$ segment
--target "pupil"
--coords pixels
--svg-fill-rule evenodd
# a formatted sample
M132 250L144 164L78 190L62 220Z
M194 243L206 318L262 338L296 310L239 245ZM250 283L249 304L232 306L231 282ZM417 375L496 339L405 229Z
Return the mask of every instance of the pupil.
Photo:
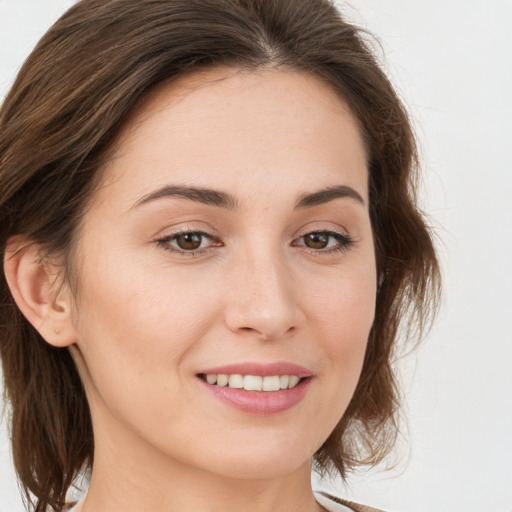
M196 233L186 233L188 234L179 235L176 241L178 245L181 249L188 250L194 250L199 248L201 244L201 240L202 236Z
M324 233L311 233L305 236L305 245L311 248L320 249L325 248L328 244L328 235Z

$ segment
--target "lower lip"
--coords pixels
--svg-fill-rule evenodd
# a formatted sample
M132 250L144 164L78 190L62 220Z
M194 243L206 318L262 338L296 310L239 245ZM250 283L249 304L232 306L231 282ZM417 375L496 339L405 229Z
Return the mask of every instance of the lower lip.
M214 396L228 405L243 412L260 415L269 415L282 412L291 408L300 402L306 394L312 379L313 378L309 377L302 380L294 388L268 392L258 391L249 391L242 389L231 388L227 386L223 387L210 384L200 378L202 383Z

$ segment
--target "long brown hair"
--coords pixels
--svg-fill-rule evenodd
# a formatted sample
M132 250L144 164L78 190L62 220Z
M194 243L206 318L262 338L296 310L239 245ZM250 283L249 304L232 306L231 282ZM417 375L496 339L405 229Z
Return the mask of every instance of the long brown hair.
M160 84L201 68L218 66L250 69L284 66L310 73L324 80L345 99L357 118L367 148L370 191L370 209L380 281L375 318L359 383L344 417L314 457L319 470L337 469L342 475L360 464L376 464L390 450L397 430L396 413L400 398L391 365L400 327L417 327L418 337L435 308L440 278L432 237L416 204L417 160L415 141L406 111L358 29L345 21L329 0L81 0L46 33L23 66L0 111L0 250L3 256L8 238L21 233L49 251L69 256L84 208L93 191L105 154L131 110ZM26 496L38 512L51 508L62 510L68 488L82 468L93 464L94 439L88 405L81 382L68 350L50 347L17 309L2 272L0 279L0 347L6 396L9 401L14 463ZM68 276L72 274L72 257L67 259Z

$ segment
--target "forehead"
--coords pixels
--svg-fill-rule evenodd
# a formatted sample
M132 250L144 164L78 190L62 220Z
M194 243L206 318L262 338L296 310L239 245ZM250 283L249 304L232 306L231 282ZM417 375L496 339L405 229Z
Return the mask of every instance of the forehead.
M160 83L152 92L144 97L127 117L121 136L126 137L152 116L168 108L174 107L174 112L185 110L194 105L208 108L204 111L205 117L209 114L218 115L220 110L229 116L231 107L239 108L245 103L248 111L255 102L261 107L281 106L296 114L302 115L307 111L312 115L320 106L324 113L338 114L344 117L350 117L357 125L357 120L341 95L323 79L309 72L288 67L270 68L261 67L254 70L224 67L219 67L191 72L178 77L174 80ZM268 123L271 119L272 111L260 110L261 114L271 116L264 119Z
M342 98L328 85L315 76L295 70L271 69L248 71L229 69L215 69L186 75L171 83L162 84L135 109L126 121L114 147L113 155L105 169L105 180L110 183L122 181L135 187L139 193L172 180L189 184L199 181L202 186L235 188L241 175L246 185L253 181L255 187L274 181L281 175L283 183L292 180L297 187L328 186L347 180L365 196L367 187L366 154L356 119Z

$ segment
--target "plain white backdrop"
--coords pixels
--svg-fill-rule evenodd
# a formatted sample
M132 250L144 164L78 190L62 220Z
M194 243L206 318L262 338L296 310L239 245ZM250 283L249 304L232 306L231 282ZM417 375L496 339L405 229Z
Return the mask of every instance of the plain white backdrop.
M375 33L383 44L382 61L413 115L422 150L424 173L423 203L439 233L445 292L441 314L435 327L424 344L404 362L403 383L407 399L404 411L409 423L396 454L401 461L390 471L373 470L353 476L348 487L336 482L315 482L316 487L335 488L337 493L395 512L512 512L512 284L512 0L354 0L341 6L347 17ZM73 1L67 0L0 0L0 101L6 93L22 63L41 35ZM23 508L11 463L5 420L0 425L0 512L23 512Z

